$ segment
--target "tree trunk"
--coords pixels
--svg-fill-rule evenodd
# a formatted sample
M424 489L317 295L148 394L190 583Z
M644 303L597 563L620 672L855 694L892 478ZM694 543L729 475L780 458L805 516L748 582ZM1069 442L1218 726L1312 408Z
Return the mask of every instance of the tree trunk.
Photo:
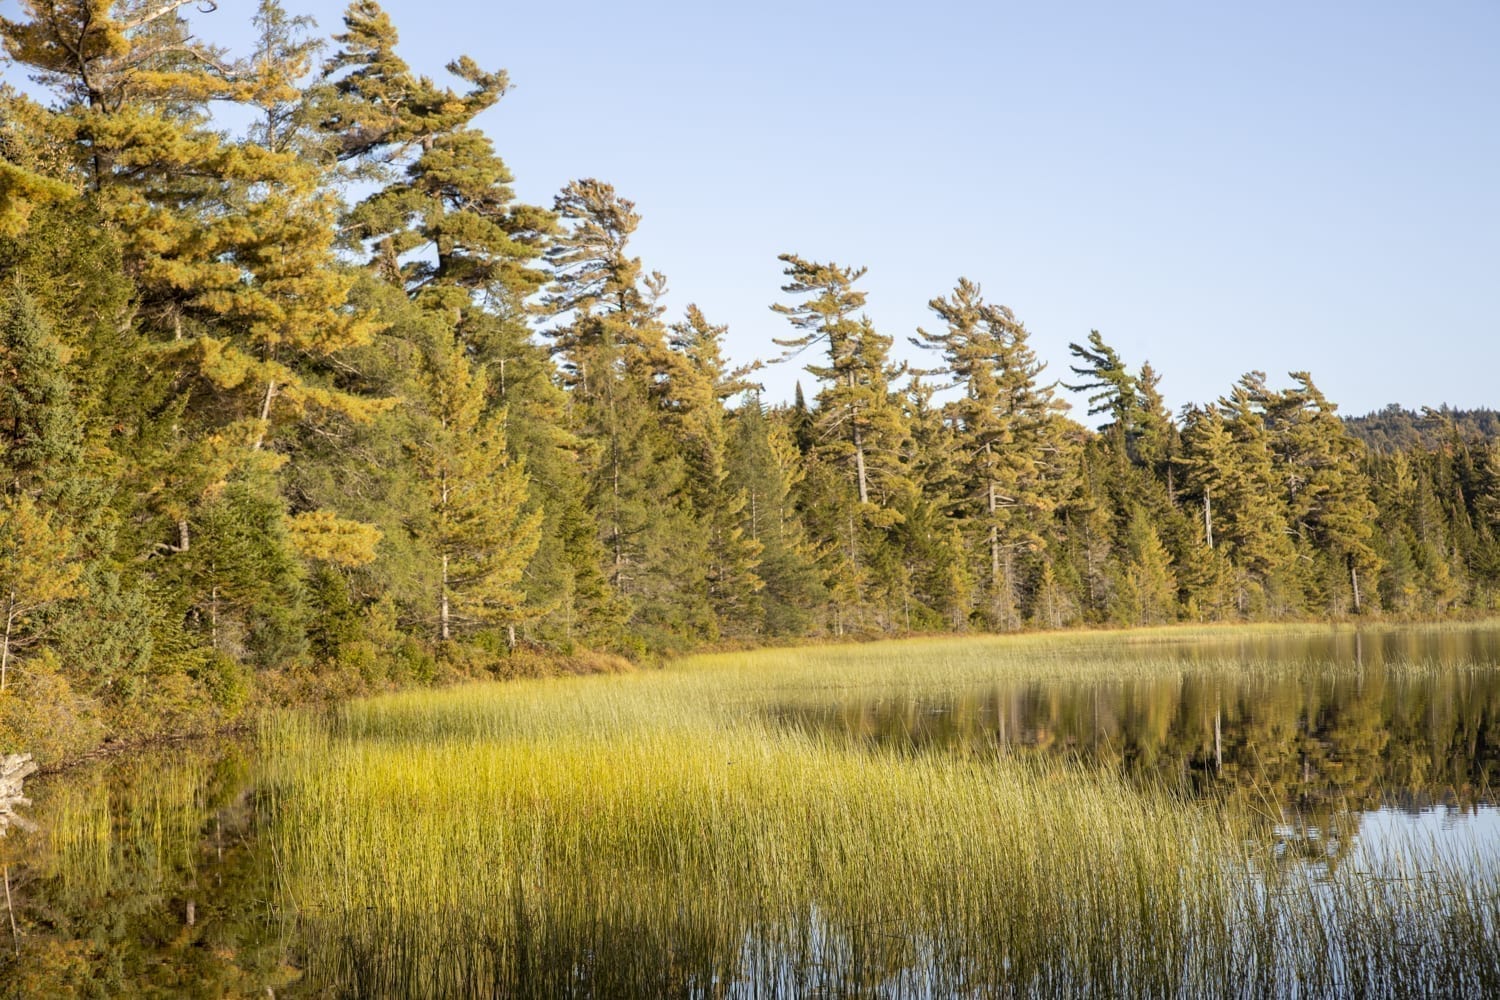
M11 895L8 873L8 864L3 869L3 879L7 910L10 926L12 932L14 956L20 958L19 933L14 914L13 903Z
M995 484L990 482L988 488L988 510L991 520L988 537L990 551L991 573L991 583L992 591L998 592L1000 585L1000 552L998 532L998 526L995 522L995 517L997 510L997 501Z
M859 426L857 419L851 416L851 421L853 425L853 442L855 450L855 457L859 502L863 504L869 503L868 494L866 466L862 432Z
M4 636L0 643L0 693L6 689L8 677L8 665L10 657L12 634L17 611L16 593L12 591L9 596L7 604Z
M444 540L445 549L441 557L440 604L440 639L445 642L449 640L450 634L449 571L449 554L445 547L451 542ZM444 519L448 518L449 489L447 481L446 468L440 472L440 498Z
M613 558L613 571L611 580L617 591L623 594L627 593L626 580L623 569L626 564L621 506L622 472L621 445L618 413L611 389L608 400L610 481L609 541ZM610 386L606 381L603 385L607 390Z
M1355 613L1361 613L1361 600L1357 568L1352 558L1349 563L1353 602Z
M1015 582L1014 549L1007 546L1004 551L1002 570L1002 585L996 593L1000 606L997 610L1003 611L1004 629L1009 630L1018 628L1020 624L1020 617L1018 613Z
M450 637L450 611L448 581L449 559L448 553L444 553L442 557L441 572L440 621L440 637L442 641L448 641Z
M1213 549L1214 545L1211 515L1211 502L1209 490L1205 487L1203 499L1203 511L1205 532L1208 549Z
M269 427L269 420L272 403L275 397L277 388L275 380L269 380L264 394L259 417L261 425L252 449L257 451L261 449Z

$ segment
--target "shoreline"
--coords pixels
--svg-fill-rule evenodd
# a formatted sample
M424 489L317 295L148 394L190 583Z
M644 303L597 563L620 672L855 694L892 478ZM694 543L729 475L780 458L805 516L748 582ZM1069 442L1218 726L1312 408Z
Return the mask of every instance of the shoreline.
M267 678L262 694L272 696L230 722L199 728L108 735L85 751L40 763L35 777L52 776L135 752L254 734L263 715L279 711L337 707L362 699L415 690L439 690L469 683L496 683L564 677L599 676L662 668L671 663L699 657L821 649L843 649L863 645L912 642L996 642L1062 638L1101 639L1116 637L1125 642L1167 641L1241 632L1247 635L1325 631L1348 634L1365 630L1472 628L1500 622L1494 615L1477 615L1471 618L1399 620L1312 619L1299 621L1194 623L1179 622L1123 628L1079 627L1002 632L942 632L879 636L822 637L784 643L725 643L683 653L655 657L637 663L612 654L588 651L563 655L528 649L518 659L521 670L507 670L504 658L480 674L460 672L431 684L412 684L365 691L334 692L324 689L321 695L279 698L274 694L293 694L289 686L280 686L281 678ZM16 747L4 751L37 755L36 748Z

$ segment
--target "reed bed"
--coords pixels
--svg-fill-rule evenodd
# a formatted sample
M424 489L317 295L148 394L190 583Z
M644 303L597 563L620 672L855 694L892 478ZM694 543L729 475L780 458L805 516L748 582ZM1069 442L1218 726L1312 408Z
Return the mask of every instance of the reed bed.
M1440 996L1500 994L1500 884L1491 854L1455 861L1412 846L1366 868L1321 866L1277 857L1253 796L1191 801L1074 761L865 748L774 724L766 706L872 686L938 688L1003 677L1117 677L1120 658L1093 639L912 643L695 658L665 671L607 678L526 682L393 696L349 705L327 719L293 714L269 720L261 736L270 762L263 795L283 912L294 918L309 995L376 996ZM1133 670L1232 669L1136 655Z

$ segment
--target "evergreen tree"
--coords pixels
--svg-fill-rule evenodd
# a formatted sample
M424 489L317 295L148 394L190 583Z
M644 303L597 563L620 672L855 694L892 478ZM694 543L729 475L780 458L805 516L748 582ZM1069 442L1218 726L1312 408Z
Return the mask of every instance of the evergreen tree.
M1050 387L1037 384L1043 367L1028 344L1029 333L1008 308L984 303L978 285L961 278L950 298L934 298L928 305L948 326L938 333L919 332L918 344L943 352L943 373L951 375L964 394L947 407L955 431L962 502L958 513L970 527L976 550L988 552L987 568L978 577L986 581L988 619L999 628L1016 628L1021 622L1017 558L1041 547L1043 526L1060 499L1051 469L1064 457L1053 418L1062 405Z
M825 383L819 394L819 438L829 456L847 456L859 504L877 503L901 475L897 460L904 435L899 412L891 396L890 382L901 373L887 361L892 339L876 332L867 316L856 319L852 314L865 303L865 294L852 286L867 270L810 261L793 254L782 254L779 259L788 265L784 272L790 280L781 290L790 295L811 296L798 303L771 306L803 334L775 342L787 349L784 360L821 341L830 359L826 365L808 364L807 369Z
M754 366L731 370L723 358L721 344L728 327L712 325L696 305L688 305L685 321L670 327L668 369L659 389L668 429L681 444L687 467L687 486L695 517L707 525L709 565L705 583L721 631L742 635L752 634L758 618L758 593L764 584L756 571L763 545L745 531L747 496L728 485L726 400L756 387L745 379Z
M1377 510L1369 498L1370 487L1361 467L1363 449L1336 415L1337 407L1326 399L1306 372L1294 372L1291 376L1297 386L1279 393L1270 392L1260 380L1253 380L1267 422L1291 529L1342 568L1354 612L1361 611L1361 573L1368 579L1380 564L1371 542Z
M1227 546L1227 554L1239 572L1235 601L1241 614L1257 613L1278 616L1300 609L1302 601L1287 512L1278 487L1271 437L1258 402L1263 375L1255 371L1246 375L1218 404L1233 444L1228 462L1224 493L1215 534Z
M461 94L414 74L394 50L399 38L387 15L371 0L359 0L345 11L345 32L334 39L343 46L325 65L323 83L311 95L312 112L338 159L365 167L364 173L385 182L350 211L345 235L369 250L374 269L433 307L452 309L460 316L480 302L503 315L524 315L526 299L541 288L546 275L529 264L540 257L556 223L550 212L515 202L511 175L487 136L472 127L473 119L501 98L509 86L505 71L483 71L467 56L451 62L447 70L470 86Z
M201 681L234 662L249 660L261 668L300 666L308 648L303 566L290 535L285 502L278 489L273 469L262 464L234 468L225 484L211 493L195 512L197 531L192 548L169 561L160 573L171 586L176 613L191 635L199 639L213 656L193 662L188 668Z
M1114 602L1113 617L1125 625L1154 625L1174 620L1177 584L1170 557L1149 517L1141 507L1132 511L1122 541L1116 585L1112 597Z
M807 370L822 381L812 431L815 441L811 455L817 459L804 482L804 505L811 534L823 547L837 613L835 630L889 626L892 598L906 587L895 570L900 560L884 550L889 542L888 529L901 521L900 505L914 487L904 460L910 455L909 432L891 384L903 371L888 361L891 338L877 332L868 317L852 315L865 301L864 294L853 287L865 270L815 262L790 254L781 255L789 281L781 289L791 295L808 296L798 303L773 305L802 334L775 342L785 348L784 361L818 342L826 348L828 364L807 364Z
M5 690L16 654L38 642L46 627L38 617L55 603L80 595L81 566L75 557L72 534L28 494L6 494L0 501L0 619L0 690Z
M59 506L68 505L82 454L82 427L62 365L59 349L30 296L17 285L13 288L0 332L0 490L4 504L0 509L0 613L3 617L3 633L0 637L0 690L16 652L34 643L43 629L36 615L57 602L83 593L75 534L64 522Z
M60 350L30 296L20 287L13 288L7 313L0 330L0 464L7 476L6 492L44 494L55 500L60 484L82 459L83 425L72 398L72 389L64 372Z
M1105 414L1110 418L1100 430L1117 429L1122 443L1134 416L1140 408L1138 379L1130 373L1116 350L1104 342L1098 330L1091 330L1086 346L1070 341L1069 351L1081 361L1069 369L1083 381L1063 386L1071 391L1094 393L1087 398L1089 416Z
M956 504L952 492L959 487L959 467L961 460L954 430L945 408L934 404L935 387L914 376L905 395L905 421L910 430L909 453L905 460L912 486L895 501L902 520L891 528L891 549L899 555L898 593L904 628L963 630L967 624L975 589L968 548L958 521L951 516Z
M36 102L17 92L7 84L0 83L0 238L24 235L34 211L48 205L66 205L75 201L76 190L67 180L66 151L56 139L47 133L48 113Z
M554 209L569 224L548 249L547 260L555 278L543 302L560 320L550 331L572 404L575 426L593 448L587 460L589 506L598 522L610 586L631 603L631 624L659 644L678 645L714 635L715 621L705 590L711 529L694 516L687 461L663 421L674 361L658 304L666 283L659 273L644 275L639 259L628 255L629 240L640 220L632 202L617 195L612 186L592 179L571 182L558 196Z
M504 625L513 629L522 615L526 597L518 585L538 543L542 516L524 511L527 481L524 469L507 454L501 415L484 414L485 388L483 376L473 371L461 345L441 341L431 344L424 359L423 391L413 450L417 469L422 477L430 517L416 529L425 538L438 560L434 615L438 639L447 642L460 631L488 625Z
M759 611L758 631L768 636L787 636L805 634L827 597L816 564L816 554L808 539L794 496L807 472L785 413L767 416L758 396L752 395L734 413L728 437L725 487L744 499L741 515L744 536L760 547L755 573L764 585L754 598Z

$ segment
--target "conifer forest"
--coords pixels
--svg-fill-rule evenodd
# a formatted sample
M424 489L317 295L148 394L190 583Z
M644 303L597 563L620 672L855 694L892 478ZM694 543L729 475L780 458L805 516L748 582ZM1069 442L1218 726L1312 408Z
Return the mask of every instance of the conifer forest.
M661 304L668 279L631 250L644 207L603 179L577 178L545 205L518 201L501 152L473 121L507 93L507 74L459 55L435 78L404 62L395 24L374 0L354 0L329 38L278 0L260 0L235 52L200 43L188 22L204 15L184 0L23 0L16 20L1 19L0 178L0 747L63 758L112 736L191 731L236 721L254 707L445 681L647 661L694 650L892 635L1247 621L1480 617L1500 603L1500 421L1490 412L1390 410L1349 420L1306 373L1248 372L1216 398L1171 411L1152 366L1121 355L1101 332L1077 331L1066 370L1045 369L998 276L971 275L934 290L922 330L879 329L865 314L864 268L807 252L783 254L784 284L764 290L783 332L760 360L727 358L711 301L672 313ZM806 368L794 402L763 400L756 372L768 363ZM892 345L908 337L923 351L916 365L894 361ZM1062 390L1083 391L1088 405L1070 411Z

